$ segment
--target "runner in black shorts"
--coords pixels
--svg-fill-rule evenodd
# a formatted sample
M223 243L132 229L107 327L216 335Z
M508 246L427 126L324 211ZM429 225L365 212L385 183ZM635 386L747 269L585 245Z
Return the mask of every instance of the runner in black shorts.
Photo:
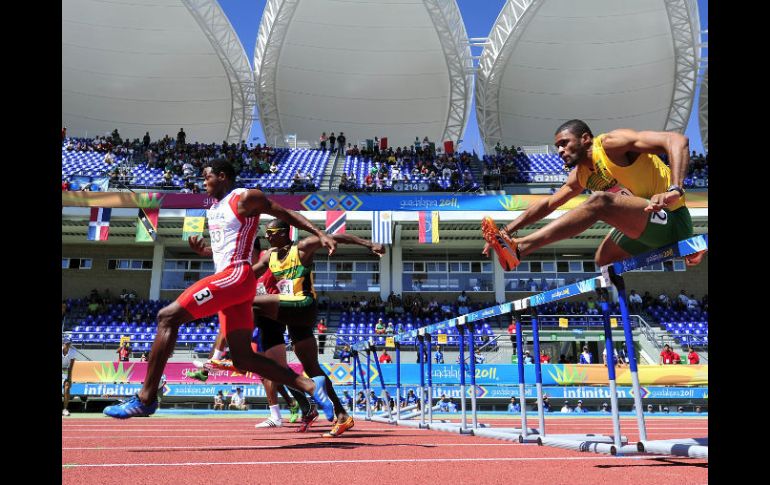
M275 342L279 333L281 344L283 341L283 326L285 325L294 346L294 350L308 376L315 377L325 375L318 361L318 349L313 330L317 317L317 298L313 285L312 266L315 252L321 248L320 239L316 236L310 236L293 245L289 235L289 225L277 219L270 222L266 230L268 240L271 246L253 267L254 273L258 278L269 269L275 278L279 294L256 295L253 303L254 315L260 319L265 317L280 322L280 327L270 333L269 342ZM324 437L335 437L339 436L354 425L353 417L349 416L336 394L330 380L326 377L326 392L334 404L334 412L337 421L331 431ZM350 235L342 234L332 236L337 243L361 245L370 249L375 254L382 256L385 252L384 246ZM335 416L326 415L331 422ZM266 348L268 343L264 341Z

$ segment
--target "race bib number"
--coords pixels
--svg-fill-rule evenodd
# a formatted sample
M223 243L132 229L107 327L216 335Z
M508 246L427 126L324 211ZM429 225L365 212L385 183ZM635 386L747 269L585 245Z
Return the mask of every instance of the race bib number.
M666 225L667 223L668 213L664 210L660 210L651 214L650 218L650 222L655 223L661 225Z
M285 279L277 282L277 286L279 291L279 294L284 295L289 295L294 296L293 286L293 280L289 279Z
M256 295L264 295L268 294L264 284L260 282L257 287Z
M194 294L193 297L198 306L202 305L213 298L213 294L208 287L206 287Z

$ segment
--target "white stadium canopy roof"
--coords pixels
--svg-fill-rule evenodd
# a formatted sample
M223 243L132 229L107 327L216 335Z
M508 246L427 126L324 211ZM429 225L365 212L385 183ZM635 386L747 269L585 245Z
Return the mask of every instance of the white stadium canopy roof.
M296 134L298 139L316 143L322 132L344 132L348 142L387 136L389 146L412 145L416 136L438 142L461 139L470 109L473 78L471 54L466 31L455 0L312 0L268 0L261 21L254 57L254 64L260 118L267 142L282 145L287 135Z
M253 74L245 52L237 36L216 0L68 0L62 2L62 121L70 136L93 136L108 133L117 127L122 137L141 138L147 130L154 140L167 135L175 137L180 128L184 128L188 140L206 142L236 142L247 138L251 128L254 105Z
M575 118L585 120L595 134L622 127L635 129L664 130L683 132L687 125L693 102L699 57L700 28L697 5L693 0L508 0L494 24L480 61L476 90L476 108L480 131L488 150L499 141L504 145L552 145L554 131L562 122Z
M705 150L708 151L708 68L706 68L701 84L699 102L699 125L702 142Z

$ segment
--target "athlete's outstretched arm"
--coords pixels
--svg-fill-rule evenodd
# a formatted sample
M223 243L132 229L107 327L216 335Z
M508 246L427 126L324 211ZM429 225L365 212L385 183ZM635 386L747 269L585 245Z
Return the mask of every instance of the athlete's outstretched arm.
M336 250L336 243L333 238L327 235L298 212L285 208L279 204L274 202L265 196L263 192L257 189L249 189L239 202L238 207L239 214L246 217L252 217L262 213L265 213L284 221L294 226L313 234L320 239L322 246L328 248L330 257Z
M385 254L386 250L384 245L377 243L351 235L345 234L336 234L331 236L337 243L364 246L380 257ZM322 247L318 236L311 236L303 239L298 243L298 250L300 254L300 258L304 264L309 264L312 259L315 252Z
M636 131L629 129L618 129L607 133L603 139L602 144L607 155L614 159L623 159L628 152L657 154L666 153L669 162L671 173L671 184L681 187L685 179L689 162L689 139L682 134L671 132L643 131ZM650 199L650 205L644 210L648 211L657 211L678 200L681 196L678 191L665 192L667 193L653 195Z

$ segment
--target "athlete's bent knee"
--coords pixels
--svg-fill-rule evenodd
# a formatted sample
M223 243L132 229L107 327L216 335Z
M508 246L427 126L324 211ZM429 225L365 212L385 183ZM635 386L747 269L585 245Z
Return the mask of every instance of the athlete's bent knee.
M608 192L602 191L598 191L591 194L588 199L586 203L594 208L599 210L603 209L612 205L614 199L614 195Z

